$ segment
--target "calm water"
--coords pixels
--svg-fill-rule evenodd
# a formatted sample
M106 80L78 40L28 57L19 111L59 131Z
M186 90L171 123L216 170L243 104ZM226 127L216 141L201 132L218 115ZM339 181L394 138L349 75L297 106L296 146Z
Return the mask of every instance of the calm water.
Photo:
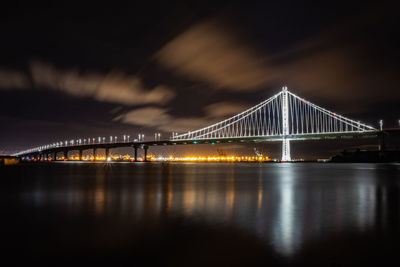
M397 258L400 248L400 165L364 164L207 164L116 163L110 164L54 163L50 164L32 164L0 168L1 183L2 251L5 258L10 257L16 264L24 262L36 262L52 264L67 264L107 263L113 266L126 263L139 266L159 265L168 266L240 265L260 265L265 263L289 265L322 265L326 266L395 264L400 262Z

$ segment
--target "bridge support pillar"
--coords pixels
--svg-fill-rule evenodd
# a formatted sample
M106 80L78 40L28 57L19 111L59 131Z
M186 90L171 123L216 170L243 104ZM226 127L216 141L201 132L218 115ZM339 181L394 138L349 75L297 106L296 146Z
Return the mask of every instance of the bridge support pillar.
M291 161L290 150L290 142L288 138L285 136L289 135L289 113L288 94L287 87L285 86L283 87L282 88L282 118L282 133L283 137L282 142L282 156L281 161L284 162L289 162Z
M136 146L134 146L134 161L137 162L137 151L138 147Z
M285 138L282 141L282 157L281 161L284 162L286 162L291 161L290 148L290 140Z
M64 160L68 160L68 150L65 150L64 153Z
M95 161L96 156L97 148L93 148L93 157Z
M142 161L147 162L147 154L148 146L144 146L143 149L144 147L144 160Z
M58 160L57 159L57 152L54 152L52 159L54 161Z
M383 133L382 131L378 133L378 137L379 151L384 151L386 149L385 140L385 136L384 131Z
M105 151L105 155L107 161L109 157L109 148L106 148Z
M79 159L80 161L83 160L83 156L82 158L83 154L83 150L79 150Z

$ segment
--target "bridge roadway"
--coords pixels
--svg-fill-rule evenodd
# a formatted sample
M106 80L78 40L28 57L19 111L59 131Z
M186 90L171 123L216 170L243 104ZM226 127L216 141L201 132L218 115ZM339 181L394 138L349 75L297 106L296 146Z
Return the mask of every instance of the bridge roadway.
M68 158L68 151L79 151L80 158L82 158L82 151L93 149L93 154L95 155L97 149L105 149L106 158L108 158L110 149L125 147L132 147L134 150L134 158L137 162L137 149L144 149L144 158L146 159L148 148L154 146L189 145L187 144L206 144L229 143L254 143L265 142L282 141L283 136L279 135L279 136L244 137L220 138L201 139L171 140L145 141L140 142L136 141L130 142L104 143L85 144L57 147L53 147L39 151L32 152L18 155L21 157L32 157L39 158L51 155L50 157L54 160L57 153L64 152L64 158ZM292 141L301 140L324 140L342 139L365 138L378 138L381 149L384 149L385 144L384 137L388 135L400 135L400 129L386 129L383 131L355 132L330 133L328 134L315 133L311 134L304 134L288 135L285 137Z

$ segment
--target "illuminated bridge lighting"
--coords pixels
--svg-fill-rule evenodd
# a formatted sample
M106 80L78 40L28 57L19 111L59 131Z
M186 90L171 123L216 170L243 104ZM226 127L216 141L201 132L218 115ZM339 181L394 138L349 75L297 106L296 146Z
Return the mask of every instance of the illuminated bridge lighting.
M41 160L50 157L49 154L53 154L51 158L57 159L57 153L64 153L63 160L72 158L67 156L69 151L78 150L81 155L77 157L82 160L82 150L93 149L94 158L85 160L106 160L110 149L121 147L133 147L135 151L134 161L137 161L137 149L144 149L143 161L151 159L147 154L147 149L151 146L162 146L195 144L238 143L250 143L272 141L282 141L282 162L288 162L292 161L290 153L290 141L297 140L342 139L360 137L376 138L379 131L373 127L345 117L318 106L288 91L287 87L283 87L281 91L268 99L236 115L222 121L201 129L181 134L174 132L169 140L161 140L161 133L156 133L153 141L145 140L145 135L140 133L137 139L130 140L130 135L124 134L121 139L116 136L110 136L107 143L105 137L90 138L80 138L50 143L16 153L15 156L27 157ZM214 161L213 157L190 157L179 159L181 161ZM95 153L97 148L106 149L106 156L99 158ZM240 160L235 155L233 160ZM232 160L219 158L217 160ZM74 156L72 160L77 160Z

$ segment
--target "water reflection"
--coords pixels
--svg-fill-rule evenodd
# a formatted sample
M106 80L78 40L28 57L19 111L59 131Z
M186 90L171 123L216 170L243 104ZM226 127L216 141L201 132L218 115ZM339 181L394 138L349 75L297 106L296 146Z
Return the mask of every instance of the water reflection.
M298 207L295 203L296 199L295 190L296 177L291 164L284 164L279 166L280 180L280 184L278 192L277 203L277 218L274 223L272 236L274 244L277 246L277 250L286 255L291 255L294 251L295 246L298 244L302 221L301 214L296 213L297 209L303 210L302 204L301 200L297 201Z
M89 166L69 166L64 164L52 169L54 173L40 175L40 170L31 169L34 173L29 178L35 181L24 185L19 193L22 205L40 213L43 207L66 214L79 215L83 213L98 217L110 217L123 220L144 221L181 216L214 224L232 225L256 235L266 243L272 245L276 252L287 257L294 255L305 243L320 240L327 236L344 233L348 231L363 232L377 228L385 230L391 228L398 229L400 200L399 193L399 166L364 164L358 165L320 164L160 164L120 165L116 164Z

